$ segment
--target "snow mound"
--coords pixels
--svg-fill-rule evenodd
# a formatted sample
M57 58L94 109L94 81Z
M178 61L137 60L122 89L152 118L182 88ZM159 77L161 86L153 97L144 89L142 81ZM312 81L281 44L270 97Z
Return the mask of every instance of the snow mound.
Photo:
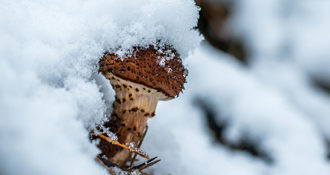
M168 102L161 102L156 112L156 117L150 120L148 133L143 145L144 150L148 150L150 155L157 155L164 161L153 168L160 174L165 174L169 172L176 174L206 174L210 175L223 174L241 175L286 174L290 175L303 174L319 174L326 175L330 173L330 166L326 156L326 146L323 135L311 118L307 117L305 113L291 101L290 97L280 90L271 86L255 75L254 70L244 67L229 56L204 45L188 58L186 62L189 67L190 73L186 90L179 98ZM235 144L243 139L252 141L272 159L271 163L240 150L233 150L215 140L208 128L204 114L194 103L195 98L203 98L216 112L216 124L226 121L227 125L224 131L224 138L226 142Z
M106 119L105 114L113 100L113 92L107 80L98 74L98 61L105 51L115 51L119 54L126 54L133 46L164 45L173 45L184 58L202 40L197 32L191 29L196 25L198 14L198 9L191 0L140 0L134 1L128 0L120 1L108 0L90 1L79 1L43 0L21 1L0 1L0 39L0 77L2 81L0 88L0 106L1 110L0 125L0 158L0 174L82 174L102 174L106 172L93 160L99 151L95 145L88 141L88 132Z

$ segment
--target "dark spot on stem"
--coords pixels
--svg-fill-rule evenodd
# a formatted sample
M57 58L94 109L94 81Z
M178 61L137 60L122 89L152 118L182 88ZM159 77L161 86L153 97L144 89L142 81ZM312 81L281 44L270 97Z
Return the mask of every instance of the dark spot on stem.
M121 102L119 98L117 96L116 98L116 102L120 104L121 104Z
M134 112L138 111L138 107L135 107L130 110L130 111Z

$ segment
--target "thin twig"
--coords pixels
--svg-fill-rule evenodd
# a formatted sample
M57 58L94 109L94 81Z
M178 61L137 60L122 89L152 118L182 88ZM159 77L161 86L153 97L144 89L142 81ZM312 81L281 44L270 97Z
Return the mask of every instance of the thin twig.
M136 166L130 168L126 170L126 171L130 172L136 169L140 171L153 165L159 162L160 160L161 159L156 160L154 160L158 158L156 157L153 158L143 163Z
M100 158L96 157L96 159L102 166L106 168L111 175L116 175L114 171L112 170L106 165L105 164Z
M140 148L145 137L148 130L148 125L146 125L146 128L143 134L141 141L139 143L137 148ZM128 167L132 167L137 155L138 154L134 154L132 159L130 163L130 166Z
M116 145L128 150L137 154L149 160L150 159L149 156L148 156L133 148L128 147L125 145L120 143L116 140L112 140L108 137L107 137L102 134L98 134L98 138L99 137L114 145Z

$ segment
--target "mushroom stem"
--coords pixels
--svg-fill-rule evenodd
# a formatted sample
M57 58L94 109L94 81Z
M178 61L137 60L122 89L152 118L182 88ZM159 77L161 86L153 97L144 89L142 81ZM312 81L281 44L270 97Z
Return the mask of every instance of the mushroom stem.
M140 144L143 138L143 133L145 132L147 125L147 119L154 116L156 107L159 100L165 100L170 98L164 94L160 93L156 90L143 85L128 81L116 76L111 73L106 73L106 78L110 80L110 82L114 89L116 93L116 99L113 105L113 110L111 118L109 122L105 123L105 127L109 128L110 131L116 134L118 138L118 142L125 144L131 145L135 147ZM103 152L111 162L116 164L120 166L124 166L131 158L132 152L126 149L124 149L115 145L107 144L99 143L101 150L108 150L105 152ZM104 142L103 140L100 142Z

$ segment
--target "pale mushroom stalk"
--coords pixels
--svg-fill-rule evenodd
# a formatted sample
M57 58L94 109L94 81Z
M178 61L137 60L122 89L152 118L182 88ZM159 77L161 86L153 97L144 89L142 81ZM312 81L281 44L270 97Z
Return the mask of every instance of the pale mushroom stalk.
M103 74L110 82L116 93L116 97L113 106L113 110L110 121L103 125L118 136L118 143L126 144L139 145L142 139L147 126L147 119L154 116L158 101L171 99L177 96L181 91L185 82L186 71L182 65L181 60L173 49L171 49L175 56L173 59L167 59L163 65L159 64L160 59L166 56L157 51L153 46L146 49L135 49L134 57L120 58L113 54L106 54L100 62L100 70ZM107 157L109 161L122 167L131 159L132 155L131 151L122 148L115 145L107 144L103 139L99 145L103 155Z

